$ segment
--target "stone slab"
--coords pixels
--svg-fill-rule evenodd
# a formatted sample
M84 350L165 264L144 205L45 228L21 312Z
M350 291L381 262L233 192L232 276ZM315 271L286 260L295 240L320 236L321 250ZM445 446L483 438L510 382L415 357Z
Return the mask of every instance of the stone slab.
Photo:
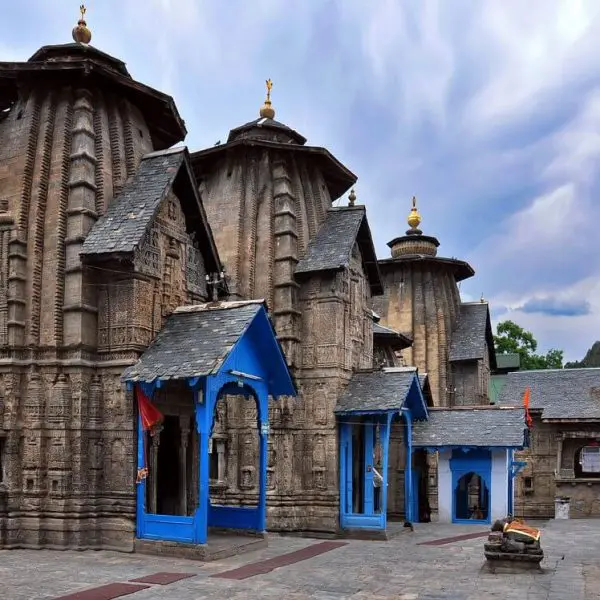
M167 585L188 578L196 576L196 573L179 573L159 572L150 575L130 580L130 582L163 585Z
M148 588L148 585L137 585L126 583L112 583L56 598L53 600L111 600L135 593Z
M134 551L138 553L206 562L221 560L242 554L263 549L268 546L268 540L264 537L243 535L212 535L207 544L189 544L176 542L135 539Z

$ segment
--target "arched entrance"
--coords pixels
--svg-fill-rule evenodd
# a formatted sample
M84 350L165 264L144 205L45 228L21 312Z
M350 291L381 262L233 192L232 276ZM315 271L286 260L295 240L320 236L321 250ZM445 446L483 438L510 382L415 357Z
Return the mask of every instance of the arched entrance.
M261 423L266 423L268 416L268 404L266 397L254 388L254 382L244 384L228 382L217 392L212 412L212 419L209 435L209 469L208 527L264 531L266 514L266 472L267 450L266 437L267 429L261 427ZM227 454L227 444L230 439L227 430L219 428L220 413L227 405L231 406L235 403L242 403L253 412L256 430L253 434L246 432L245 442L238 452L244 456L244 465L239 484L240 488L235 495L236 501L231 500L232 494L223 495L218 492L227 490L228 482L223 476L226 471L226 466L223 462Z
M452 521L456 523L464 522L475 523L491 523L491 454L489 450L480 450L454 450L450 464L452 475Z
M269 432L269 397L296 396L295 387L262 300L180 307L168 319L156 339L136 364L126 370L123 376L129 390L134 391L138 402L137 538L149 540L207 544L208 527L249 530L263 534L266 529L267 440ZM256 407L255 420L257 430L253 454L258 463L251 474L252 489L235 504L225 501L210 503L211 480L222 478L223 470L212 455L226 454L214 435L215 411L223 396L237 396L232 403L244 402ZM164 392L162 411L152 403ZM247 502L253 494L258 495L254 502Z

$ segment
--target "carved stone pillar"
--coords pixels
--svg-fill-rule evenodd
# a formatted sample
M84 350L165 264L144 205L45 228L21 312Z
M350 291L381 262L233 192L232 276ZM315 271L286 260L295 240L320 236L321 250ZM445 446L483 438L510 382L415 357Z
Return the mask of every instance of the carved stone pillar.
M180 426L180 488L179 492L180 504L180 514L186 517L187 513L187 451L190 428L190 416L180 416L179 420Z
M79 255L85 237L98 217L96 210L96 191L95 176L97 160L95 156L95 135L93 123L94 112L91 93L84 89L78 89L74 106L71 157L65 245L65 289L63 310L64 314L64 337L61 341L68 345L82 343L92 346L96 345L96 330L97 308L91 305L90 300L93 296L85 286L83 270Z
M299 314L297 297L298 285L294 277L295 268L298 261L298 239L295 204L292 185L284 160L279 159L274 163L273 172L274 198L274 234L275 240L274 271L274 302L273 319L278 338L284 351L289 366L296 366L296 352L299 341L298 328Z
M158 453L160 442L160 435L162 431L162 426L160 426L155 429L154 435L151 436L150 459L150 467L148 475L149 485L148 512L155 515L157 511L157 488Z

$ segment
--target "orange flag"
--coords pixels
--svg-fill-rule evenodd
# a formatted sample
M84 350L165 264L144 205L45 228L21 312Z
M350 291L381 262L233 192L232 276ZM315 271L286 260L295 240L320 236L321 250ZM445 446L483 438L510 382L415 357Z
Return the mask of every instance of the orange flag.
M164 418L161 412L152 404L147 396L143 392L140 386L136 386L136 390L138 403L138 407L142 424L142 430L145 431L151 430L153 427L162 422Z
M530 389L528 386L525 391L523 399L523 403L525 410L526 422L529 428L531 428L533 424L533 421L529 411L530 393Z

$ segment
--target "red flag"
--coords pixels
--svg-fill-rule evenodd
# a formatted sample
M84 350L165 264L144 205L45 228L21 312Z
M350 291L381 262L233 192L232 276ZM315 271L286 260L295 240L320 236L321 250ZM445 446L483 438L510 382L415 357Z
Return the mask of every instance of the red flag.
M533 420L531 416L529 411L530 393L530 389L528 386L525 391L523 399L523 403L525 410L526 422L529 428L531 428L533 424Z
M147 396L143 392L140 386L136 386L138 405L139 413L141 418L142 430L147 431L151 429L162 422L164 418L161 412L152 404Z

